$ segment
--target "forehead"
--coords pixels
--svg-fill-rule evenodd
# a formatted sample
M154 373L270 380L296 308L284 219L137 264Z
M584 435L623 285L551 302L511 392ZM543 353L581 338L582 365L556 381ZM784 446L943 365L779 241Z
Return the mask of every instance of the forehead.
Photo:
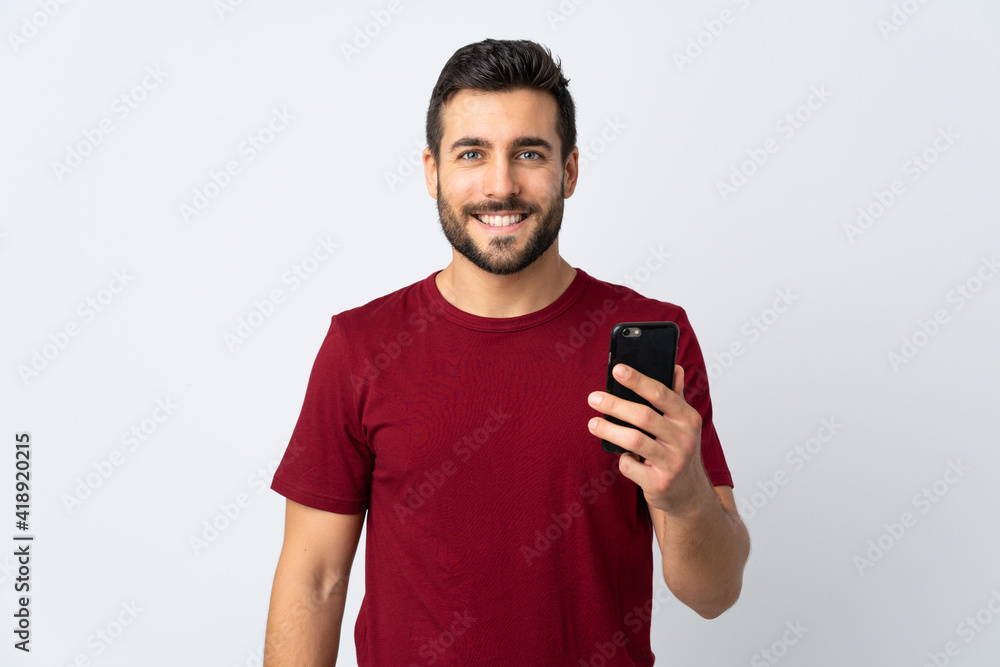
M521 136L538 136L549 139L556 146L558 141L557 124L557 106L554 96L544 91L524 89L507 92L484 92L465 89L454 94L443 107L441 117L443 133L442 146L446 146L458 138L468 136L490 138L497 141Z

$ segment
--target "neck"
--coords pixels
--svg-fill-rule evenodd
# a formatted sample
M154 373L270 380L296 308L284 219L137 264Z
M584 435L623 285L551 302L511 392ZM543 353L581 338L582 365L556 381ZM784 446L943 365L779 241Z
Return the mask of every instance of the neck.
M521 316L540 310L554 302L568 287L575 277L577 271L558 254L557 241L539 259L520 272L509 275L495 275L478 268L453 249L453 261L436 276L435 282L443 297L450 303L461 310L477 316L493 318L505 318Z

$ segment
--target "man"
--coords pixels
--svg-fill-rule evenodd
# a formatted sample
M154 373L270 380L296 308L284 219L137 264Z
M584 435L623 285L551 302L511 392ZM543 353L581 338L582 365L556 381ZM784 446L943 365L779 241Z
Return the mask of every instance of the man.
M349 574L367 510L365 598L354 631L359 665L651 665L650 628L654 535L663 556L663 577L675 596L707 619L725 612L739 596L750 540L735 508L731 478L714 428L704 360L683 309L592 278L558 256L558 240L564 200L574 193L578 172L574 108L562 70L545 48L531 42L488 40L459 49L445 66L430 100L424 174L454 256L449 266L406 288L334 316L310 377L303 409L271 487L287 498L284 543L276 571L267 626L265 667L335 664ZM616 322L673 320L681 329L674 390L621 365L620 382L651 401L663 414L603 393L610 329ZM603 420L598 414L611 414L658 437ZM602 451L601 437L630 451L619 456Z

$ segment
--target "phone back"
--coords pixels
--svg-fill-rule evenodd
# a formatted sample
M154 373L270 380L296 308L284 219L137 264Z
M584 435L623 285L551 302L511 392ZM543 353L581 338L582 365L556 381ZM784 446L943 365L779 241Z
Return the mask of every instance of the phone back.
M624 363L643 374L659 381L669 388L673 388L673 379L679 331L674 322L637 322L633 323L619 323L612 329L606 389L608 393L625 400L646 405L663 414L645 399L618 383L611 372L615 364ZM609 453L622 453L627 450L602 439L602 448ZM617 424L637 428L617 418L605 415L606 419ZM654 436L642 430L649 438Z

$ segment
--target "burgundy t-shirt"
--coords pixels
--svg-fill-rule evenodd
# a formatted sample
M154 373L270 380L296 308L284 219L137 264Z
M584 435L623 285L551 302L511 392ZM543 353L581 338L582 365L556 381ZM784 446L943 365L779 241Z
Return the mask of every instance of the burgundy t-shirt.
M335 316L312 370L300 416L271 486L275 491L301 504L337 513L367 513L365 595L354 630L359 666L402 667L425 665L592 665L652 665L648 613L653 596L653 530L642 490L618 471L618 455L606 453L586 425L598 413L587 404L588 393L605 388L611 326L622 321L674 321L680 329L678 362L685 369L687 399L703 417L702 456L713 485L733 485L715 429L703 356L684 311L675 305L643 297L629 288L599 281L578 268L573 282L553 303L539 311L513 318L485 318L461 311L443 298L432 276L383 297Z

